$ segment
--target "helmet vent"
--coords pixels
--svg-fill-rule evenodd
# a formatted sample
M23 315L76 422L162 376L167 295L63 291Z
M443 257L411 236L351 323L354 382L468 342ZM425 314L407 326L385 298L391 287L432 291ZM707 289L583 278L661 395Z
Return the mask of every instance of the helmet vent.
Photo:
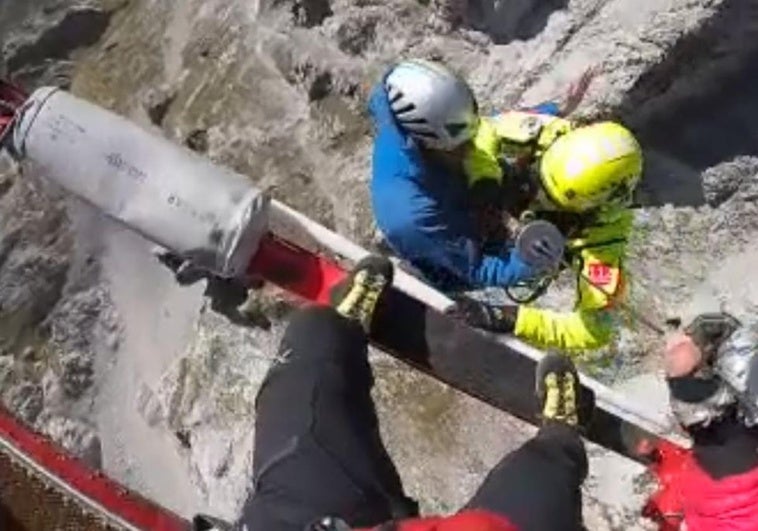
M394 104L405 96L404 95L401 91L394 89L394 87L390 87L391 91L390 89L389 100L390 104Z
M438 137L439 136L432 131L417 130L413 131L414 136L416 136L431 139L437 139Z
M406 114L406 113L414 111L416 109L416 105L412 103L409 103L405 105L396 109L394 109L394 111L397 115Z
M444 126L449 135L454 138L467 129L467 124L463 123L451 123Z

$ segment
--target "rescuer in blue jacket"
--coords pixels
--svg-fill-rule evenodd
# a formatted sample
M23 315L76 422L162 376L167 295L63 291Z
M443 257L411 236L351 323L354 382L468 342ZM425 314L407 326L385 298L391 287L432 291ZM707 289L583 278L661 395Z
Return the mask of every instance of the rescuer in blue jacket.
M462 168L462 161L479 124L478 108L473 93L464 81L442 66L427 61L405 61L389 71L371 93L369 106L376 128L374 145L371 190L373 210L377 225L394 251L423 273L431 283L444 290L465 289L488 286L508 286L533 277L538 273L531 268L511 245L506 244L494 249L483 246L469 203L467 181Z
M498 241L493 245L483 240L481 230L471 203L472 197L463 164L480 121L476 100L466 82L441 65L421 60L409 60L397 65L384 75L371 94L369 106L376 127L371 186L372 204L377 225L394 251L422 273L432 284L446 291L462 290L490 286L506 287L539 275L540 271L528 265L509 241ZM552 114L558 111L554 104L541 105L539 112Z

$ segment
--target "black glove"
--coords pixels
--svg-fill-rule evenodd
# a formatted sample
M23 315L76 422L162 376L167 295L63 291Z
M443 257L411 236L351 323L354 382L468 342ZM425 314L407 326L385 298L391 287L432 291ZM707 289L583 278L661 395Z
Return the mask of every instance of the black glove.
M514 305L495 306L463 296L458 297L454 297L456 304L447 310L445 313L465 322L473 327L497 333L513 333L515 328L518 311L518 307Z
M176 280L180 285L185 286L193 284L201 280L209 277L209 273L193 266L191 262L185 259L181 256L160 246L155 246L151 252L158 260L161 263L173 272Z
M193 517L191 531L232 531L233 528L231 524L211 516L203 514L198 514Z

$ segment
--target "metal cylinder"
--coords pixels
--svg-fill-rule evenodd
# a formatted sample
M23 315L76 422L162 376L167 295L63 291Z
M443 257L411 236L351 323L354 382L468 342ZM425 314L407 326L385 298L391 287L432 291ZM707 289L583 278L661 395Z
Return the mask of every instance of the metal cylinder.
M22 108L13 132L13 146L23 162L33 164L43 175L151 240L192 261L194 265L225 277L238 277L243 275L268 225L269 199L244 176L215 165L191 151L143 129L128 120L56 88L47 87L36 90Z

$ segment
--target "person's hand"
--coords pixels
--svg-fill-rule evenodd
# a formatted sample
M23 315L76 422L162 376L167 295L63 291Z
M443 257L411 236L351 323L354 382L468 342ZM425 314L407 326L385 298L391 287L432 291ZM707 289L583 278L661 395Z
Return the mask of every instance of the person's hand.
M664 367L667 378L679 378L693 373L698 368L702 361L702 352L695 342L690 336L683 332L677 332L669 338L666 344L664 352Z
M231 524L211 516L203 514L198 514L193 517L191 527L191 531L232 531L233 527Z
M191 285L201 280L212 276L207 272L196 267L188 260L176 253L160 246L154 246L151 252L158 260L161 263L173 272L177 283L183 286Z
M565 117L574 112L583 99L592 81L597 74L598 70L596 67L588 67L582 74L579 79L570 85L561 109L561 116Z
M445 313L450 316L462 321L473 327L497 333L511 333L514 331L518 312L518 307L513 305L496 306L464 296L454 297L455 304L446 310Z

